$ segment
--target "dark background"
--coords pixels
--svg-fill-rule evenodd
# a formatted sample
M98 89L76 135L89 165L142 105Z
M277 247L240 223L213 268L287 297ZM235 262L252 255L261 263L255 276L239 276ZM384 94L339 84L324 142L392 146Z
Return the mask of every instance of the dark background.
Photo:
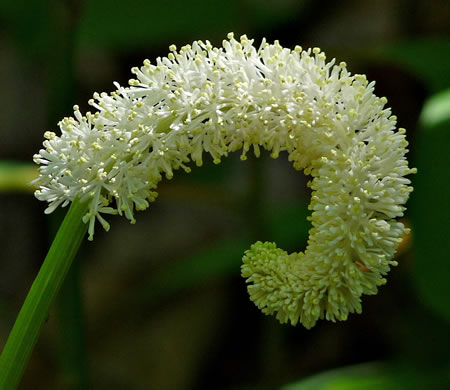
M0 346L5 341L26 294L38 270L64 211L44 217L44 204L33 198L31 189L23 185L36 173L31 158L41 147L44 130L57 130L56 121L73 113L72 104L79 104L83 112L94 91L111 91L115 80L126 86L131 67L167 54L169 44L183 45L202 38L220 46L227 33L246 34L258 44L263 37L286 46L321 47L329 58L346 61L352 73L363 73L376 82L376 95L386 96L410 142L410 161L420 172L413 178L415 189L403 222L413 229L398 250L399 267L393 269L377 296L363 296L363 312L337 324L321 321L311 330L279 324L274 318L265 316L249 301L244 280L239 276L242 253L256 240L271 240L290 251L305 250L308 227L306 219L309 199L305 176L292 168L284 154L274 161L266 155L243 162L234 154L217 167L208 161L203 168L160 183L158 200L146 212L138 213L136 227L117 217L110 218L112 230L105 234L98 225L94 242L86 242L42 332L22 384L22 389L228 389L272 389L319 374L291 389L445 389L450 382L449 339L450 304L449 275L449 101L442 92L450 87L450 5L444 0L315 1L311 0L146 1L2 0L0 10ZM420 115L424 106L438 93L441 114Z

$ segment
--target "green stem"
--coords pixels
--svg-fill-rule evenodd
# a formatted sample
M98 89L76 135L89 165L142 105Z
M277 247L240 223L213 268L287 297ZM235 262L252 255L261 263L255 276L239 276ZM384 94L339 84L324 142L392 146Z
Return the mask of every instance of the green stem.
M88 226L82 222L82 217L87 211L87 204L74 200L53 242L42 266L26 298L0 357L0 390L13 390L17 388L40 332L42 326L47 317L49 310L68 271L86 232Z

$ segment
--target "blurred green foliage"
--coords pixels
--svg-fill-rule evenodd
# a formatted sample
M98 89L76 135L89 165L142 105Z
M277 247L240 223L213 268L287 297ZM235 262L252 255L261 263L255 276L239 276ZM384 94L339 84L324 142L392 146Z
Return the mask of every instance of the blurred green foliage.
M234 161L224 161L219 167L211 164L182 176L175 193L164 196L171 203L195 194L211 213L219 208L224 215L239 215L240 221L256 220L240 229L239 223L226 233L206 232L187 252L183 237L172 237L171 245L179 248L156 259L155 251L147 247L164 240L164 225L148 232L148 242L142 242L141 254L147 264L124 287L122 278L131 263L116 271L100 255L86 255L91 263L84 265L93 276L84 288L105 293L87 301L94 322L99 322L99 333L86 331L94 367L103 367L103 371L93 372L92 379L100 388L109 388L105 378L110 378L115 388L146 388L150 367L149 361L196 368L201 379L192 379L194 374L186 374L185 388L265 389L267 376L262 367L279 367L278 383L294 382L284 390L440 389L440 383L449 383L448 326L450 320L449 236L450 35L433 31L425 35L426 25L413 33L395 33L403 20L392 21L389 11L397 7L406 18L412 17L408 12L415 7L437 16L446 12L437 7L443 1L383 2L375 7L386 9L376 26L375 16L363 14L374 10L368 2L344 1L337 6L331 1L320 2L283 0L208 2L204 0L170 2L93 0L17 0L0 2L1 31L14 42L14 48L34 66L44 64L48 73L49 123L67 110L75 96L71 86L77 78L75 60L82 61L89 70L103 65L90 63L89 53L104 51L112 54L110 59L128 68L128 56L157 54L173 41L178 44L190 43L194 39L209 39L219 43L230 30L237 34L246 33L251 37L271 36L282 41L303 44L313 42L327 49L327 43L341 61L349 46L354 45L362 63L375 63L388 74L394 66L401 75L411 75L428 94L420 122L410 128L412 166L418 166L418 174L412 178L415 189L408 207L406 222L412 225L412 249L405 242L399 269L392 272L392 283L381 290L379 296L366 299L362 319L357 316L344 324L322 324L307 334L300 328L291 329L271 322L264 317L250 303L243 303L245 294L233 297L233 313L228 313L234 324L212 325L198 312L198 334L215 347L207 350L205 359L196 358L181 348L163 362L163 353L145 349L145 354L135 357L148 362L141 377L126 379L122 387L116 379L133 370L123 361L115 365L112 357L129 340L137 329L120 316L132 316L132 319L138 317L147 328L155 329L142 318L148 309L155 323L161 320L158 305L174 311L168 322L174 325L159 339L172 338L177 341L197 335L184 335L181 324L190 320L180 315L174 302L183 301L188 314L196 302L189 293L203 285L205 295L215 295L210 286L244 283L239 279L239 266L243 252L260 233L281 247L302 251L309 227L305 199L295 204L282 198L267 202L264 183L268 182L266 177L259 177L259 182L242 185L243 162L238 169ZM30 164L20 165L4 161L0 165L0 190L26 188L36 168ZM55 381L46 365L52 349L41 346L41 353L29 369L27 388L50 388ZM80 329L58 328L69 346L71 337L78 343ZM387 25L388 34L365 43L373 28ZM353 43L343 39L339 47L332 38L342 31L356 38ZM81 363L63 361L64 348L58 356L65 371ZM237 195L228 193L224 183L236 179ZM401 97L406 108L411 100L419 101L421 96L408 96L406 92ZM71 308L63 305L62 320L70 323ZM111 305L115 319L96 313ZM12 310L0 297L0 311L5 314ZM350 364L383 358L385 361L347 367ZM108 236L101 236L95 245L107 247ZM23 159L30 160L36 145L30 145L30 151ZM145 344L145 337L135 336L136 345ZM275 340L276 347L264 349L268 340ZM296 380L318 371L317 375L296 383ZM228 311L229 307L218 300L213 303ZM138 314L133 317L125 307L132 306ZM129 74L114 74L124 83ZM199 231L204 220L192 222ZM98 385L95 376L101 377L106 384ZM101 360L96 353L105 344ZM61 389L70 388L70 383L61 382ZM43 337L51 346L53 335ZM41 385L35 385L36 377L43 377ZM272 356L260 352L277 350ZM411 111L412 119L420 113ZM346 343L360 350L350 350ZM173 356L183 356L174 363ZM199 368L191 362L198 359ZM346 345L339 350L339 341ZM206 306L204 311L206 318L209 312ZM108 287L114 292L107 296ZM426 17L418 12L421 21ZM125 237L123 245L130 245Z
M436 38L416 39L387 45L381 49L379 55L409 71L420 79L424 84L430 93L436 93L450 86L450 74L449 70L450 62L450 37L434 37Z
M427 304L450 322L450 269L448 261L450 254L450 184L448 170L450 166L450 88L440 93L431 97L425 104L422 112L417 142L420 146L416 151L416 161L419 168L417 176L414 180L415 189L411 199L412 220L414 228L414 248L415 278L419 291L419 295Z
M209 31L212 35L221 34L223 30L227 28L228 21L242 17L239 11L239 2L235 0L207 4L202 0L185 1L181 0L163 1L156 2L135 0L123 1L99 0L87 2L84 11L83 19L80 25L79 41L82 46L123 49L128 50L158 44L162 41L178 40L180 36L192 37L199 31ZM219 19L215 17L218 13L222 16Z
M414 371L407 367L394 363L386 363L375 362L346 367L319 374L294 384L284 386L281 390L391 390L411 390L438 389L444 386L443 380L450 379L448 373L441 371Z
M48 55L48 43L50 39L51 20L50 13L52 10L52 0L19 0L15 1L0 1L0 21L2 21L3 27L7 29L14 38L18 48L19 48L28 55L42 57Z

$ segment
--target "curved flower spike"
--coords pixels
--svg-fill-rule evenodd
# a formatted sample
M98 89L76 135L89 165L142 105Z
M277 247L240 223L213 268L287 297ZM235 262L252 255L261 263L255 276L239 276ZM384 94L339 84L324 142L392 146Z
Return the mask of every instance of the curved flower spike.
M307 251L288 255L271 243L256 243L245 253L242 274L247 280L251 299L267 314L275 314L281 322L301 323L310 329L319 318L345 320L350 312L361 312L361 294L375 294L378 286L386 282L383 277L395 263L392 258L405 230L404 226L394 219L403 215L404 205L412 189L406 175L413 173L405 158L407 143L404 129L396 130L396 118L385 106L387 99L374 96L374 82L368 83L364 75L350 75L344 63L326 62L325 54L317 48L304 51L299 46L292 50L264 41L257 50L245 35L238 42L230 33L222 48L215 48L208 42L197 41L179 49L172 45L168 56L132 69L136 78L129 81L129 88L115 83L117 90L108 95L95 93L89 102L97 111L83 116L75 105L73 118L65 118L59 123L61 135L45 132L44 148L33 158L41 166L37 198L49 202L47 213L70 202L76 197L89 202L89 212L84 217L91 240L96 219L108 230L109 226L102 214L121 214L134 223L134 210L145 210L156 197L155 189L163 174L170 179L174 170L181 168L188 172L191 160L201 167L203 152L209 153L217 164L229 153L241 149L243 160L251 147L257 157L263 147L275 158L285 150L295 168L312 176L311 228Z

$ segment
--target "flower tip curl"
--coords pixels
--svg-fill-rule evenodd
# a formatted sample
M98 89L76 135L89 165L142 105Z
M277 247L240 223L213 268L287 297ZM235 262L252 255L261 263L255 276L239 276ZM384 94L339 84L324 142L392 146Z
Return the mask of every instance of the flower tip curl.
M250 298L263 313L271 315L276 313L276 318L282 323L290 322L292 325L296 325L302 312L302 306L298 299L302 287L295 273L295 265L296 255L290 255L282 249L277 248L276 244L271 242L256 242L245 253L241 270L242 277L246 278L246 282L249 283L248 290ZM312 321L304 316L303 321L307 324L312 326Z

